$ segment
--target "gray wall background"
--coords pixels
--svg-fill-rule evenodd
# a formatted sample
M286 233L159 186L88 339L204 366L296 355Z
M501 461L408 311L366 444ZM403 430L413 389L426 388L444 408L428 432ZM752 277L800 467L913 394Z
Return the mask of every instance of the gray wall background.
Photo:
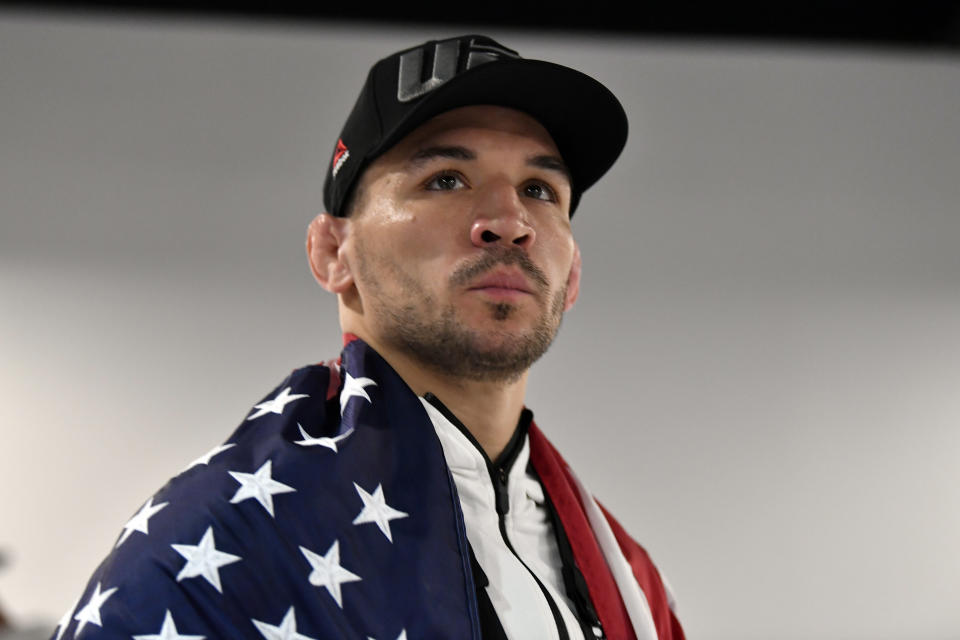
M574 223L586 264L582 295L550 353L535 368L528 400L540 423L586 482L652 554L675 588L690 639L957 639L960 633L960 66L955 58L894 52L564 37L498 30L490 34L529 56L554 60L596 75L620 96L631 118L631 138L619 165L585 197ZM21 622L58 619L144 499L192 459L226 438L250 406L295 366L332 357L340 349L334 299L313 283L301 249L306 223L321 207L321 179L337 133L370 64L390 50L471 29L384 30L338 25L304 27L34 16L0 13L0 545L13 560L0 579L0 599Z

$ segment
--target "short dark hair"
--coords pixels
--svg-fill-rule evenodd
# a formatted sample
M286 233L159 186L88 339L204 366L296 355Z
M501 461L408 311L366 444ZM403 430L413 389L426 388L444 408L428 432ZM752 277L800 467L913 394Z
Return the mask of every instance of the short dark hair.
M356 210L362 203L366 194L366 189L362 186L363 175L361 174L351 187L349 191L345 196L341 215L348 218L353 216Z

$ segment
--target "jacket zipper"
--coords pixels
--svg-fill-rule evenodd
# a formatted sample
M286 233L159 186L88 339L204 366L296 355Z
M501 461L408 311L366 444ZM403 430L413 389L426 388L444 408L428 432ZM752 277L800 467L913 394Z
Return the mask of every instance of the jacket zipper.
M570 640L568 631L563 621L559 608L539 578L520 557L510 541L506 531L505 516L509 509L509 503L507 483L507 471L502 467L495 468L484 450L465 426L434 394L427 392L423 397L442 413L471 443L481 455L487 468L495 492L495 506L498 516L498 523L500 532L505 545L536 582L547 602L554 619L558 634L559 640Z
M501 467L495 469L488 460L487 465L495 492L495 503L498 516L499 527L503 540L507 547L521 564L535 580L547 602L554 619L558 634L560 640L569 640L569 635L557 605L545 586L538 577L520 557L510 541L506 531L505 516L509 509L509 504L507 478L507 472Z

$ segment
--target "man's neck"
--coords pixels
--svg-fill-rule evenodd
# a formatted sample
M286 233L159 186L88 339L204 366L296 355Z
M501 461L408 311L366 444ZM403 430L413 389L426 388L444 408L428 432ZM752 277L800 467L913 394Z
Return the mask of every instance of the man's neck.
M429 391L442 402L467 428L481 446L491 461L495 460L508 444L518 424L524 405L527 371L514 380L503 382L493 382L459 379L437 372L411 356L366 338L362 338L389 363L409 387L420 397Z

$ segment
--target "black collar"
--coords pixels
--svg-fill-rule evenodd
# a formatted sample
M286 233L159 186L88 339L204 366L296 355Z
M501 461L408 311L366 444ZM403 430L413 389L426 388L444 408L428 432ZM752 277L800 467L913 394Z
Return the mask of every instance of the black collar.
M470 441L481 454L489 469L500 469L508 473L521 452L533 418L533 413L529 409L524 408L514 431L506 446L493 462L491 461L482 447L470 431L434 394L428 392L422 397L434 407Z

